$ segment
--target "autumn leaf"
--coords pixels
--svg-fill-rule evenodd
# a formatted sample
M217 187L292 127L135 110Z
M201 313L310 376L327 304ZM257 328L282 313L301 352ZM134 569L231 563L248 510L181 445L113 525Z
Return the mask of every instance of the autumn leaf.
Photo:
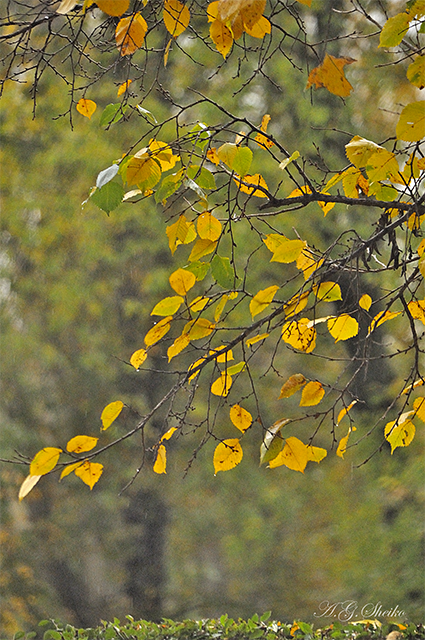
M425 299L421 300L413 300L408 303L408 308L410 313L413 318L419 320L425 325Z
M303 387L307 382L306 378L301 374L294 374L285 382L281 388L279 399L286 398L290 397Z
M240 463L243 457L243 451L238 439L227 439L218 444L214 452L213 462L215 474L216 474L220 471L224 471L232 469Z
M169 245L172 255L176 250L178 245L183 244L190 244L196 237L196 231L193 222L187 220L183 213L175 223L166 227L166 234L169 240Z
M217 242L207 239L199 238L195 243L190 254L188 258L189 262L194 262L198 261L202 257L211 253L215 250L217 246Z
M211 393L217 396L226 397L229 392L233 382L231 377L227 372L223 372L218 379L215 380L211 386Z
M125 404L121 401L114 401L106 406L103 410L101 416L102 430L106 430L116 419L120 414Z
M329 302L335 301L342 300L341 290L339 284L332 282L323 282L314 287L313 290L318 300Z
M222 232L222 225L220 221L216 218L209 212L204 212L198 217L197 224L197 230L198 234L201 239L208 240L214 242L218 240Z
M258 133L255 137L255 141L260 147L268 149L275 145L268 136L264 135L267 131L268 124L271 118L270 114L265 114L262 119L261 123L260 128L263 134Z
M300 401L299 406L313 406L319 404L325 394L325 391L321 383L317 381L309 381L304 387L302 392L302 396Z
M230 419L235 427L243 433L251 426L253 420L251 414L237 403L230 408Z
M128 89L133 80L129 79L128 79L118 87L117 96L118 97L119 97L125 93Z
M71 474L71 473L75 471L75 469L84 464L84 460L82 460L72 464L67 465L63 470L62 470L59 481Z
M263 177L259 174L254 174L252 175L246 175L242 177L243 182L249 184L242 184L240 176L235 176L234 180L238 187L240 191L249 195L262 198L266 198L269 196L261 189L268 190L268 187ZM260 187L263 189L254 188L256 187Z
M319 463L327 456L327 452L326 449L320 447L316 447L311 445L307 445L307 453L308 461L311 461Z
M134 352L130 358L130 363L137 371L141 365L146 360L147 356L147 351L142 348Z
M140 189L144 190L152 188L158 183L161 178L161 167L158 161L149 155L146 150L142 150L130 159L126 167L125 178L126 182L130 186L137 184Z
M270 334L268 333L262 333L246 340L246 345L250 347L259 342L262 341L267 338Z
M79 436L76 436L67 442L66 449L68 452L77 453L86 452L92 450L97 444L99 438L83 435Z
M216 325L205 318L198 318L187 323L184 328L183 332L188 335L190 340L196 340L201 339L210 335L213 331Z
M182 334L175 339L173 343L167 350L168 362L182 351L189 345L190 341L189 336L185 333Z
M345 147L347 157L352 164L358 169L365 167L368 163L370 157L379 150L384 148L371 141L356 135L351 140ZM344 172L339 176L342 178L346 172Z
M84 463L76 468L74 472L76 476L80 478L83 482L89 486L91 491L98 481L103 472L103 465L99 463L94 463L89 461L85 461Z
M97 104L93 101L89 99L81 98L76 105L76 108L79 113L91 120L91 117L97 109Z
M346 57L339 58L326 54L324 60L321 65L313 69L310 73L308 78L307 89L314 85L316 89L324 87L331 93L341 97L347 97L353 89L352 85L348 82L344 75L344 67L357 61L355 59Z
M158 448L156 459L153 467L153 471L158 474L162 474L166 473L166 450L165 446L161 444Z
M397 447L404 447L410 445L415 435L415 426L408 418L415 413L413 410L401 415L398 420L387 423L384 429L384 436L391 446L391 456Z
M169 282L171 286L178 295L182 296L186 296L189 290L194 286L196 282L196 278L194 274L187 270L179 268L171 274L169 278Z
M171 147L166 143L155 139L151 139L148 147L152 157L160 164L161 171L165 172L173 168L180 159L180 156L174 155Z
M253 298L250 303L249 307L252 319L270 305L273 300L275 294L279 288L277 285L273 285L263 290L260 290Z
M421 55L416 58L409 66L407 70L407 77L410 82L419 89L423 89L425 86L425 55Z
M190 12L188 8L178 0L165 0L164 4L163 15L164 24L168 32L175 38L182 34L188 26L190 21Z
M284 447L276 457L269 462L269 468L275 468L284 465L293 470L303 473L309 458L307 447L302 441L295 437L290 437L286 439Z
M417 397L413 403L413 409L415 413L415 417L416 416L423 422L425 422L425 397Z
M368 294L364 294L360 297L359 302L359 306L365 310L368 312L372 303L372 299L370 295Z
M282 419L277 421L270 427L266 431L260 450L260 465L267 463L274 459L280 452L283 446L283 439L279 431L292 420L288 419Z
M113 16L120 16L124 14L128 9L130 4L130 0L96 0L96 3L99 9L108 15Z
M30 476L41 476L46 474L50 472L56 465L62 452L62 449L53 447L46 447L37 453L31 462L30 467Z
M216 47L218 52L222 54L223 58L226 58L232 47L233 43L233 35L231 29L219 20L215 20L211 23L209 31L210 36Z
M342 438L341 439L338 445L336 453L337 456L343 459L344 455L346 452L349 437L352 432L356 430L356 427L352 427L350 426L348 430L347 435Z
M57 13L61 15L65 15L74 9L74 7L78 4L78 0L62 0L59 6L56 10L56 14Z
M334 339L335 337L335 342L347 340L357 335L359 330L359 326L356 319L347 314L341 314L340 316L331 318L327 321L327 325L329 332Z
M151 346L157 342L169 332L171 325L170 324L173 318L172 316L167 316L157 323L149 330L144 339L145 344L147 347Z
M282 330L282 340L296 349L308 353L312 352L315 348L316 344L316 331L314 326L310 326L310 320L307 318L302 318L298 321L292 321L284 324Z
M297 261L300 255L307 245L305 241L299 239L289 240L287 239L279 245L273 253L273 255L270 261L271 262L289 263Z
M150 315L154 315L165 316L174 315L178 311L180 307L184 302L184 298L180 296L171 296L163 299L156 304Z
M146 34L148 30L148 25L139 12L120 20L116 28L115 35L116 43L120 51L121 56L130 55L139 49L142 45Z
M396 135L398 140L409 142L415 142L420 140L425 137L425 101L423 100L408 104L403 109L396 127Z
M338 415L337 420L337 426L341 421L348 413L351 409L357 402L357 400L353 400L348 406L341 409Z
M409 14L405 12L396 15L388 19L381 30L379 47L394 47L400 44L408 30L411 18Z
M369 327L368 332L368 336L378 327L389 320L399 316L402 312L391 312L388 310L384 312L379 312L372 320Z
M20 487L19 493L18 495L19 501L23 500L30 492L38 482L43 475L28 475L23 482Z

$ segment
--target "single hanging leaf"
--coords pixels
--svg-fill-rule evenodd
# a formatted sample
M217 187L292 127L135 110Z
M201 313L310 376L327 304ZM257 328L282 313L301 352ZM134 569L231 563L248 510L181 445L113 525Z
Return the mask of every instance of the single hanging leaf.
M422 90L425 86L425 55L421 55L416 58L409 66L407 70L407 78L412 84Z
M232 31L223 23L219 20L214 20L211 24L209 30L210 36L215 45L218 52L221 53L224 59L226 58L232 47L233 43L233 38Z
M172 316L167 316L157 323L149 330L144 339L145 344L147 347L151 346L160 340L167 334L171 326Z
M246 344L249 348L258 342L262 341L271 335L268 333L262 333L246 340Z
M412 317L420 321L425 325L425 299L423 300L413 300L408 303L408 308Z
M211 394L221 397L226 397L229 392L233 382L231 376L224 372L223 372L218 379L215 380L211 386Z
M372 303L372 299L370 295L368 294L363 294L359 300L359 306L367 311L369 311L370 307Z
M232 289L234 285L235 278L235 274L230 262L230 259L226 257L222 257L216 254L211 262L211 272L214 279L222 288L227 289Z
M408 30L411 17L408 13L404 12L396 15L388 19L384 25L380 35L380 40L379 47L387 47L389 48L398 46L400 44Z
M214 321L217 323L220 319L223 312L226 304L229 299L229 295L225 294L223 295L222 295L220 300L218 303L214 312Z
M73 464L67 465L63 470L61 473L59 481L71 474L71 473L75 471L75 469L84 464L84 461L80 461Z
M230 412L230 418L234 426L238 429L243 433L250 427L253 421L251 414L246 410L237 404L231 407Z
M425 422L425 397L419 397L417 398L416 398L413 404L413 408L415 412L415 415L419 417L419 419L423 422Z
M161 437L160 442L162 442L170 439L175 432L176 431L178 430L177 427L170 427Z
M313 288L314 292L318 300L329 302L340 300L342 300L341 290L339 284L332 282L322 282L317 286Z
M130 363L137 371L141 365L146 360L147 356L147 351L142 348L134 352L130 358Z
M97 109L97 106L95 102L89 99L81 98L76 105L76 108L79 113L91 120L91 117Z
M368 335L374 331L378 327L389 320L401 315L401 312L391 312L388 310L384 312L379 312L372 320L369 327L368 331Z
M343 408L339 413L337 419L337 425L339 424L341 420L346 416L351 409L357 402L357 400L353 400L348 406Z
M311 381L304 387L299 405L300 406L313 406L319 404L325 394L325 391L321 383L317 381Z
M25 479L21 485L18 496L19 501L23 500L30 492L38 482L42 476L40 475L28 475Z
M116 28L115 37L117 46L120 50L121 56L130 55L139 49L142 45L146 34L148 30L148 25L139 12L120 20Z
M118 122L123 118L125 114L128 109L128 105L124 105L121 103L111 103L106 106L101 115L99 123L101 127L108 127Z
M189 256L188 259L189 262L197 262L202 257L211 253L215 250L217 246L217 242L212 241L208 239L199 238L195 243Z
M227 374L230 376L236 375L245 369L246 365L245 361L242 361L227 368Z
M153 467L153 471L158 474L161 474L166 473L166 450L165 446L161 444L158 448L157 456Z
M194 286L196 282L196 278L194 274L187 270L179 268L170 275L169 280L171 286L178 295L182 296L186 296L187 292Z
M302 318L298 321L292 321L284 324L282 330L282 340L294 348L309 354L315 349L317 332L314 327L310 326L310 320L307 318Z
M99 9L108 15L117 17L123 15L128 9L130 4L130 0L96 0L96 3Z
M215 474L216 474L220 471L224 471L232 469L240 463L243 457L243 451L238 439L227 439L218 444L214 452L213 462Z
M344 73L344 67L357 61L355 59L346 57L339 58L326 54L323 63L311 71L308 78L307 89L314 85L316 89L324 87L331 93L341 97L347 97L353 89L352 85L346 80Z
M307 445L307 453L308 461L311 461L319 463L327 456L327 452L326 449L309 445Z
M114 164L109 167L98 174L96 181L96 188L100 189L109 182L117 175L119 167L118 164Z
M191 311L196 312L201 312L211 300L211 298L198 296L188 305Z
M113 182L108 182L100 188L95 189L93 193L91 194L90 199L95 205L108 214L115 209L122 203L124 196L124 188L120 184Z
M100 430L107 430L110 426L120 414L125 404L121 401L114 401L106 406L103 410L101 415L102 429Z
M184 298L180 296L171 296L165 298L156 304L150 315L168 316L173 315L178 311L180 307L184 302Z
M348 431L346 436L342 438L341 439L338 445L336 453L337 456L343 459L344 455L346 452L348 440L351 433L357 429L354 427L349 427Z
M250 303L249 307L252 319L266 308L272 303L274 296L280 287L276 285L273 285L263 290L260 290L253 298Z
M335 340L335 342L342 340L347 340L357 335L358 333L359 327L358 323L356 319L347 314L341 314L340 316L331 318L327 321L327 325L329 332Z
M255 137L255 141L260 147L267 148L271 148L274 144L268 137L262 134L258 133ZM270 114L265 114L262 119L260 128L265 134L267 131L268 124L271 118Z
M305 385L307 381L305 377L301 374L293 374L283 385L279 397L279 399L291 397L294 394Z
M279 169L284 170L285 170L288 165L292 162L300 157L300 155L299 151L295 151L289 158L287 158L279 164Z
M164 24L168 32L175 38L182 34L188 26L190 21L190 12L188 8L178 0L165 0L164 4L163 15Z
M297 239L293 240L287 240L283 242L276 248L270 261L271 262L289 263L297 261L302 251L306 248L307 244L305 241Z
M293 470L303 473L308 461L308 451L306 445L296 437L287 438L284 446L280 453L275 458L269 462L269 468L275 468L284 465Z
M183 334L176 338L171 346L167 349L167 353L168 361L169 362L189 345L190 341L189 337L185 332Z
M76 476L80 478L83 482L89 486L92 491L93 487L98 481L103 472L103 465L99 463L93 463L86 460L83 464L76 468L74 472Z
M197 230L198 234L201 239L208 240L213 242L217 241L220 237L222 232L222 225L220 221L216 218L209 212L205 212L198 217L197 224Z
M406 419L402 420L403 415L410 415L414 413L413 411L400 416L399 421L395 421L387 423L384 429L384 436L391 446L391 456L397 447L402 447L409 446L413 439L415 434L415 426L410 420Z
M396 135L398 140L409 142L415 142L420 140L425 137L425 100L409 103L402 111L396 128Z
M82 435L81 436L77 436L68 441L65 449L69 452L76 453L80 453L89 451L93 449L97 444L99 438Z
M138 185L140 189L144 190L153 188L158 183L161 178L161 168L159 162L149 155L144 150L135 155L128 163L126 169L126 181L129 186Z
M53 447L46 447L37 453L33 459L30 465L30 476L41 476L46 474L50 472L56 465L62 452L62 449Z
M187 323L184 328L183 332L188 335L190 340L196 340L201 339L210 335L213 331L216 325L205 318L198 318Z
M132 79L128 79L118 87L117 96L118 97L119 97L125 93L127 92L129 87L132 82Z

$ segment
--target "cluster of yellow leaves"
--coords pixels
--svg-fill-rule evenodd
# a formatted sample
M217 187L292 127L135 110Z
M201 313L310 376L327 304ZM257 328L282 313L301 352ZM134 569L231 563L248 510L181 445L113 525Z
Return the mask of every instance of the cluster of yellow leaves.
M242 447L238 438L226 439L219 443L214 451L213 462L215 475L220 471L230 470L235 467L241 462L243 455ZM251 414L237 403L230 408L230 420L236 428L244 434L250 427L253 421Z
M232 47L234 40L238 40L244 33L260 39L271 32L271 26L269 21L263 14L267 0L217 0L208 5L207 12L210 24L210 36L219 52L226 58Z

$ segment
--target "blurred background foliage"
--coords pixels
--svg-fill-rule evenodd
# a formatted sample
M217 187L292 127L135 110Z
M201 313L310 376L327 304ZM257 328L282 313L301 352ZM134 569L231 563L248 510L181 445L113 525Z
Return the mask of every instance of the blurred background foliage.
M59 484L56 475L46 477L21 504L16 495L27 468L2 464L1 575L0 629L4 636L33 627L40 618L55 617L84 627L127 614L153 619L172 617L243 616L271 609L274 618L314 621L320 603L356 600L361 605L382 602L386 608L398 606L409 619L420 623L424 604L422 570L424 533L423 434L418 432L412 445L390 457L388 444L364 466L351 468L382 442L382 434L375 431L341 459L331 456L320 465L309 466L303 476L286 468L268 470L258 467L260 435L245 444L243 465L213 477L212 443L200 451L185 478L183 472L200 438L197 432L169 443L167 475L155 477L150 460L134 483L121 494L142 460L141 441L130 440L104 455L105 473L92 492L72 475ZM156 301L169 294L168 275L176 266L170 254L164 226L167 214L150 199L135 205L121 205L109 218L91 203L81 207L97 175L144 133L145 122L135 116L104 131L98 124L99 112L89 121L75 113L73 130L58 114L66 110L66 95L53 76L41 85L35 120L27 85L8 87L0 116L2 157L1 276L2 333L1 456L10 457L15 449L31 457L41 446L63 446L70 437L83 433L99 435L101 408L118 397L142 413L154 405L164 387L152 375L136 373L127 361L150 325L149 314ZM398 66L389 73L373 67L381 61L375 40L362 39L330 44L329 51L360 59L347 73L356 90L346 103L326 92L305 93L306 74L275 57L268 71L279 89L258 75L242 92L232 95L248 71L234 82L236 63L231 59L214 75L219 58L187 37L181 44L205 66L201 68L176 49L161 74L172 81L172 93L181 102L193 100L187 86L206 91L211 98L258 123L265 112L272 116L269 128L291 151L297 149L319 167L324 158L334 170L345 165L344 146L355 133L379 142L392 132L397 115L391 112L402 91L410 91ZM273 223L279 232L295 226L302 237L319 246L347 226L370 227L363 214L336 206L326 219L316 205L309 206L310 216L289 213ZM388 360L384 366L371 367L362 389L366 404L355 413L358 434L367 432L373 412L391 392L396 373ZM284 416L286 405L277 399L280 383L301 367L287 349L275 359L276 373L269 371L260 388L269 424ZM252 261L249 286L254 291L272 284L281 267L262 260ZM116 78L94 86L92 98L101 106L114 101L122 70L118 66ZM317 358L301 356L303 374L311 377L333 375L335 365ZM146 105L159 120L172 110L160 94L151 93ZM270 185L281 180L260 149L253 155ZM396 347L404 342L396 319L388 334L381 330L381 341ZM259 351L254 364L259 375L268 370L273 346ZM259 244L248 228L241 228L237 240L249 252ZM106 443L124 431L132 416L121 418L103 437ZM205 105L192 116L209 123L218 117L214 107ZM309 12L312 34L318 33L327 11ZM307 62L294 46L293 60L305 70ZM227 418L222 433L233 438ZM174 257L184 264L184 252ZM164 365L158 348L158 368Z

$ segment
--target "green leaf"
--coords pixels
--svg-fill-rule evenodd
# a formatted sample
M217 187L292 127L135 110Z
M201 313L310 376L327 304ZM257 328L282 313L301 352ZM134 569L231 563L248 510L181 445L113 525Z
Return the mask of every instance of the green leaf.
M215 189L216 185L214 175L207 169L198 165L190 165L187 170L187 176L191 179L195 181L197 185L203 189Z
M186 270L192 272L195 276L197 281L202 281L206 276L210 268L210 263L208 262L195 261L184 267Z
M102 187L94 191L90 198L97 206L108 214L118 206L122 201L124 194L124 188L116 182L109 182Z
M116 123L123 118L125 114L128 109L128 105L124 105L124 106L120 103L116 103L107 105L102 113L100 120L100 126L109 126Z
M60 632L53 629L50 629L45 632L43 636L43 640L62 640L62 636Z
M403 39L404 36L407 32L411 18L409 14L404 12L398 14L387 20L380 34L380 42L379 47L386 47L390 48L399 45Z
M194 137L196 146L200 147L203 150L205 146L208 142L211 135L206 124L199 122L191 129L190 133L195 134Z
M213 277L219 285L225 289L232 289L234 285L235 274L232 267L230 263L230 259L226 257L224 258L218 255L215 255L211 263L211 269Z
M152 124L157 124L157 121L155 117L151 112L146 109L145 109L139 105L135 105L140 114L144 117Z
M166 200L174 193L175 193L182 183L180 170L178 173L166 176L162 181L159 187L155 193L155 202L158 203Z
M263 613L260 618L261 622L266 622L270 617L272 612L271 611L267 611Z
M253 154L249 148L245 146L246 147L238 147L236 155L234 159L232 168L239 176L243 178L248 172L250 168L252 162Z

